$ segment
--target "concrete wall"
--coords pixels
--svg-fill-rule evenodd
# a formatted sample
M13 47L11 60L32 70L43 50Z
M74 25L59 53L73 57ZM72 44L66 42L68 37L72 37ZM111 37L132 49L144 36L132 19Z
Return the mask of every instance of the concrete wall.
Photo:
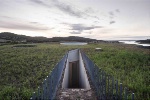
M90 89L90 85L88 79L84 65L80 51L77 49L69 51L68 55L68 59L67 59L65 71L63 80L62 84L62 88L68 88L69 86L69 62L72 62L80 60L79 61L79 82L80 88L83 88Z
M79 79L79 83L82 88L90 89L90 86L86 72L83 61L80 51L79 52L79 77L80 75Z
M63 88L68 88L69 82L69 63L68 59L67 59L65 71L63 80L62 85Z

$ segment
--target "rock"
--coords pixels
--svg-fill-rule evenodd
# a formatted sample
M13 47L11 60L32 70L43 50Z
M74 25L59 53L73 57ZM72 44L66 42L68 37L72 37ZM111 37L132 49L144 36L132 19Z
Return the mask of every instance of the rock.
M87 93L88 96L91 96L92 94L89 90Z
M103 51L102 48L95 48L95 51Z
M67 94L67 92L62 92L62 94Z

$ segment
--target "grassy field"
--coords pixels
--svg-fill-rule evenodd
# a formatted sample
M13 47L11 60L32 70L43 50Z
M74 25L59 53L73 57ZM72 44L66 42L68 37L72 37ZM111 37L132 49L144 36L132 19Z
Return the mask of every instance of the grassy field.
M136 48L138 47L132 45L112 44L105 43L99 44L91 44L83 46L66 46L58 44L42 43L40 44L34 44L34 46L25 46L21 45L21 46L8 45L0 46L0 100L7 99L28 99L30 98L32 94L42 82L45 78L50 72L51 70L67 51L72 49L79 48L85 52L89 57L92 60L101 68L107 73L114 76L118 80L123 83L123 86L126 86L136 94L136 98L141 98L145 99L145 100L150 98L150 75L149 77L150 71L149 72L150 66L150 52L148 49ZM97 47L103 48L103 52L95 52L95 51L96 46Z
M138 48L135 46L128 45L112 44L94 44L93 47L102 47L103 49L103 51L94 53L95 52L94 48L84 49L86 50L84 50L91 60L92 60L101 68L108 74L112 75L116 79L123 84L124 87L128 87L129 89L135 93L136 99L143 100L143 99L148 100L150 99L150 51L147 49Z

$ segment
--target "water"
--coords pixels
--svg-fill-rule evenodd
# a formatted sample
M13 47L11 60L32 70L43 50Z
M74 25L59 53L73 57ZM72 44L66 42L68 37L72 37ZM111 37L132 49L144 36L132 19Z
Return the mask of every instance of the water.
M146 47L150 46L150 44L140 44L139 42L133 41L119 41L120 43L129 44L133 44L142 46Z
M66 45L87 45L87 43L85 42L64 42L59 44Z

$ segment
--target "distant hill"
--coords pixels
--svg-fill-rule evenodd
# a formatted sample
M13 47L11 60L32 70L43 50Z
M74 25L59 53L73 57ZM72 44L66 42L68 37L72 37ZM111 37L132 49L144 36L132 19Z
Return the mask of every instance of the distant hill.
M41 37L33 37L22 35L20 35L8 32L4 32L0 33L0 40L3 41L7 41L11 42L9 41L14 42L54 42L69 41L75 41L82 42L86 42L99 41L95 39L94 39L79 37L75 36L65 37L55 37L51 38Z
M68 37L55 37L51 38L51 41L55 42L68 41L72 41L85 42L98 41L95 39L86 38L74 36L70 36Z
M0 33L0 39L4 39L8 41L8 40L14 42L24 42L22 41L27 42L42 42L50 40L49 39L45 37L33 37L22 35L20 35L8 32L4 32Z
M138 42L143 43L150 44L150 39L146 39L148 40L139 40L135 42Z

